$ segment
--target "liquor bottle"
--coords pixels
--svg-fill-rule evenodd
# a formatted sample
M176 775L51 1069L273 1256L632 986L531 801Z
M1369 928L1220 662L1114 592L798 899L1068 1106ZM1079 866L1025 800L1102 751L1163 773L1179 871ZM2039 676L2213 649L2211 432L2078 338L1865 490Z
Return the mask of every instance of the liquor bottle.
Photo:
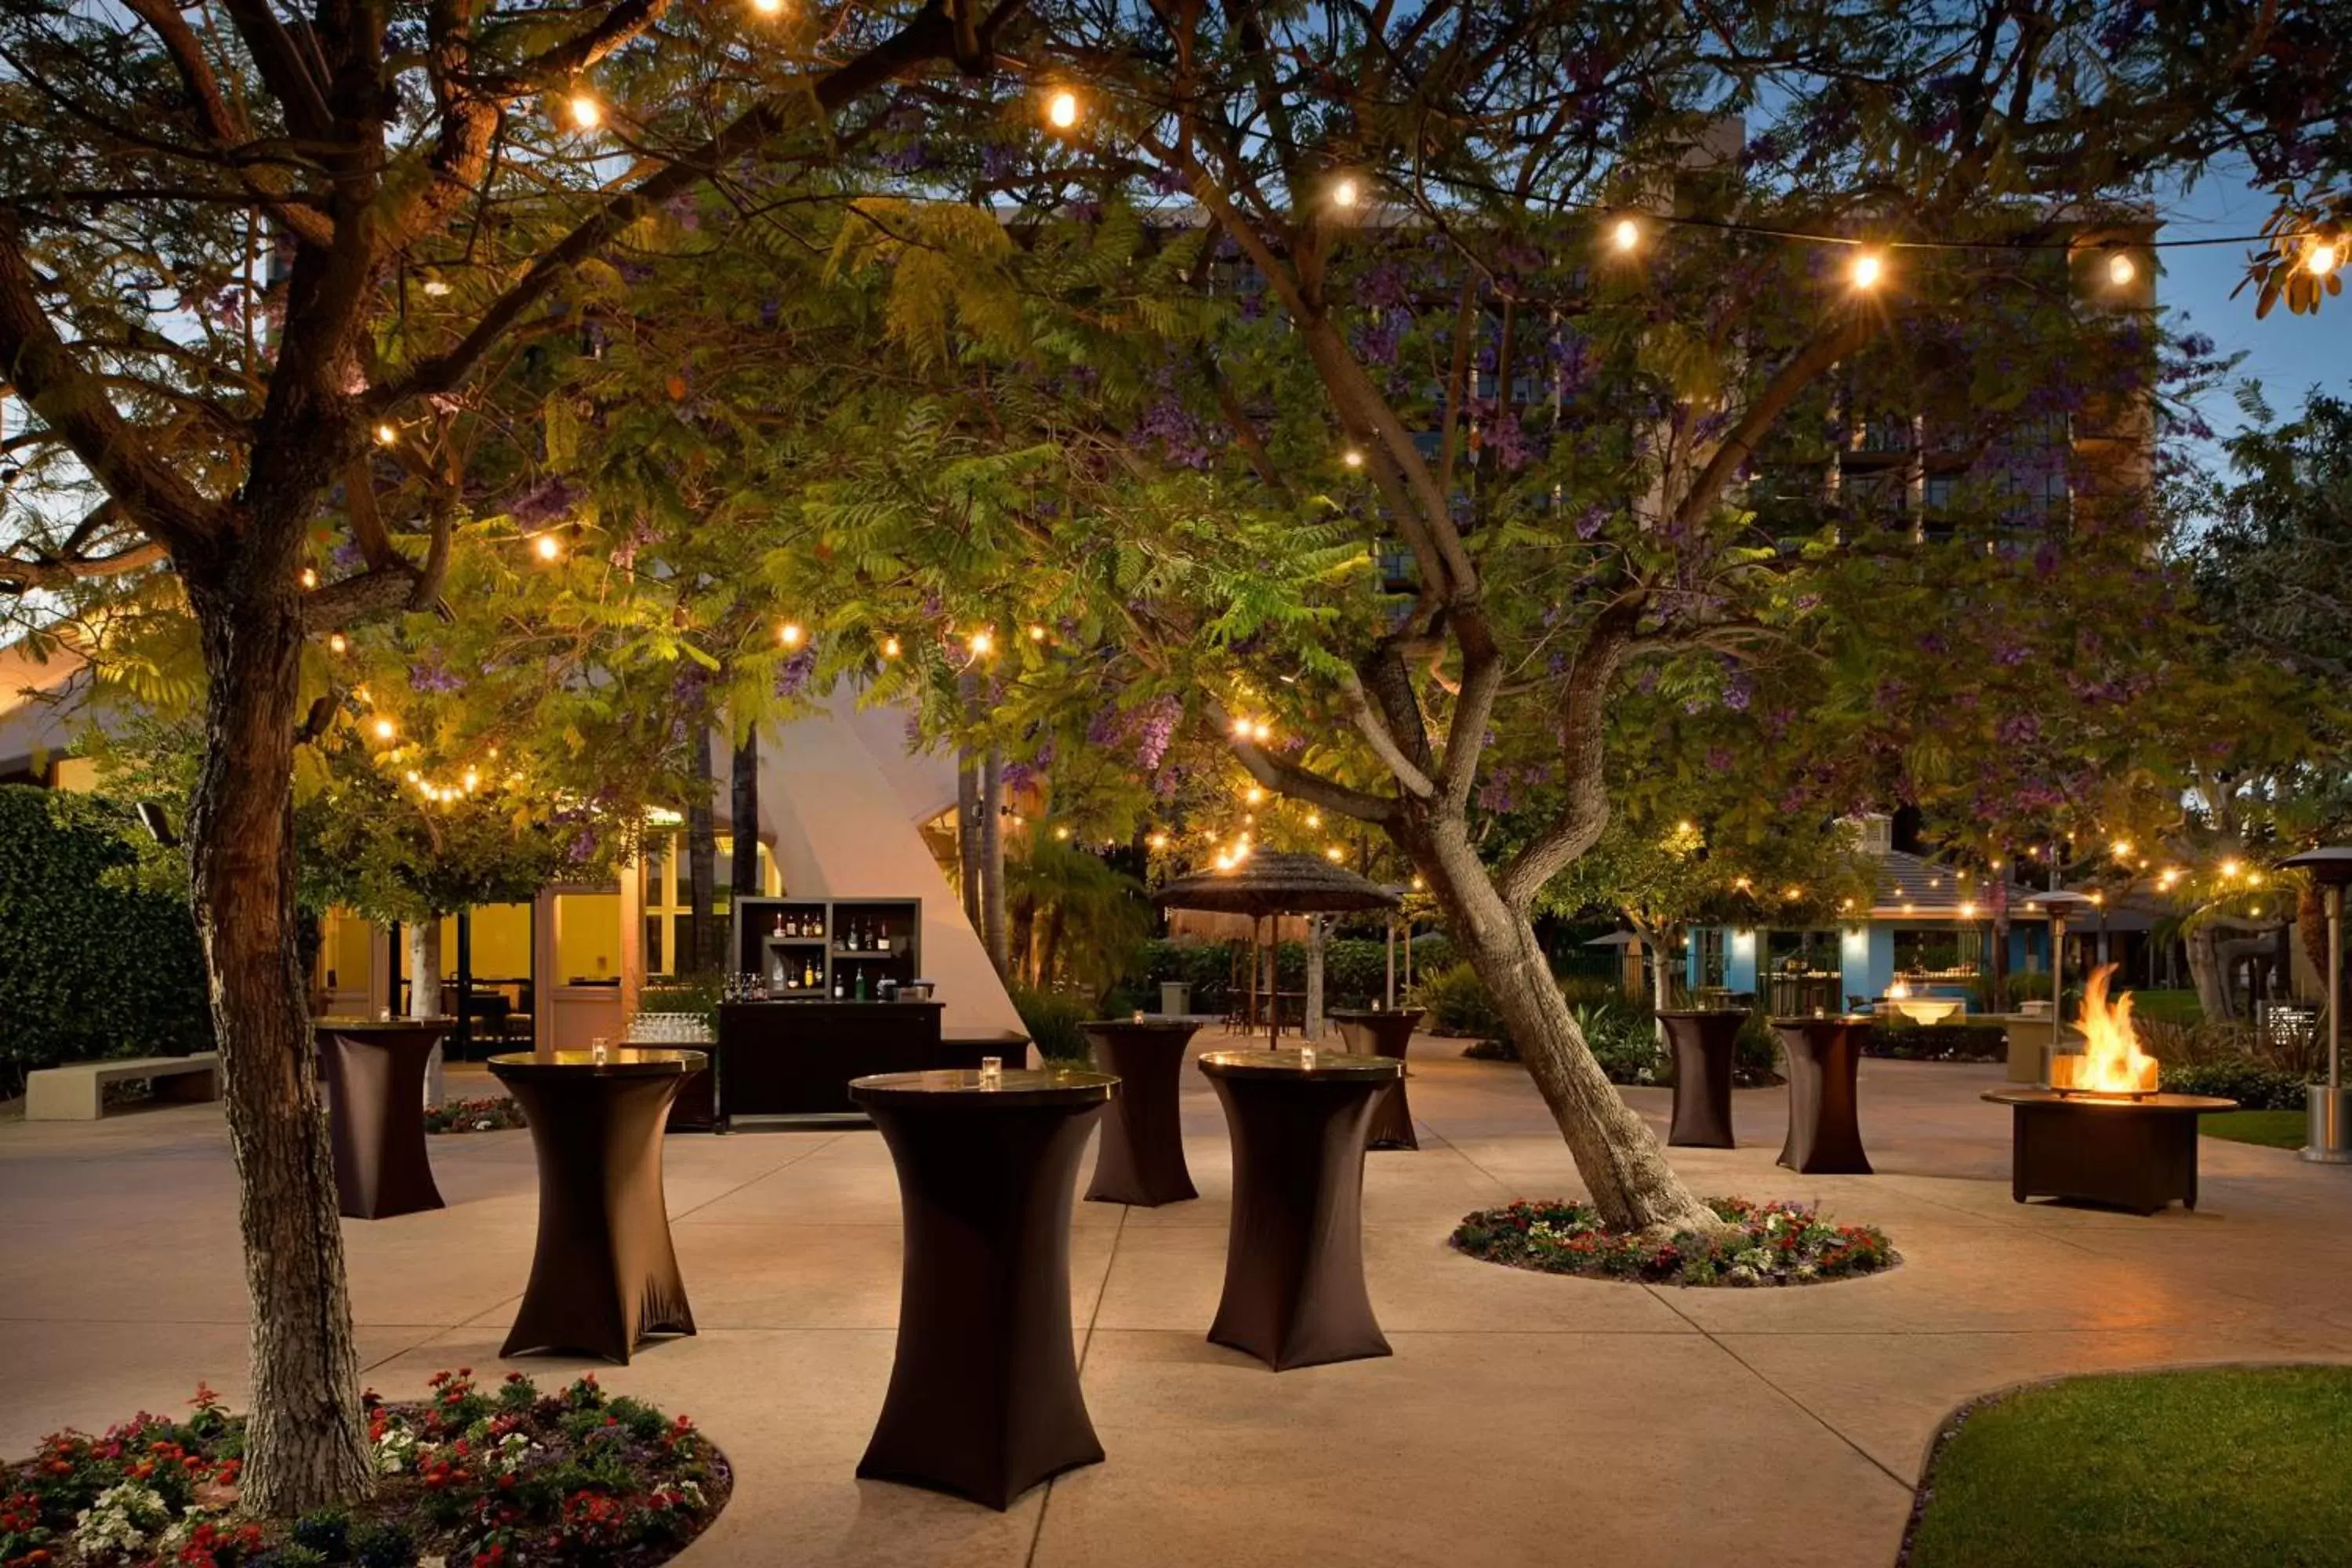
M887 952L891 951L891 941L887 926L878 924L876 943L877 952Z
M866 977L862 968L856 975L855 1000L861 1002L867 1001Z
M785 917L782 911L779 910L775 919L773 933L774 937L781 938L786 935L786 925Z
M804 984L806 987L813 990L821 989L822 977L811 959L806 964Z
M845 996L845 982L837 974L834 981L833 991L833 998L837 1001L844 1000Z
M809 933L812 937L822 938L825 934L823 910L814 911L812 918L812 928Z
M843 948L848 951L856 951L859 946L859 924L853 920L847 927L842 942Z

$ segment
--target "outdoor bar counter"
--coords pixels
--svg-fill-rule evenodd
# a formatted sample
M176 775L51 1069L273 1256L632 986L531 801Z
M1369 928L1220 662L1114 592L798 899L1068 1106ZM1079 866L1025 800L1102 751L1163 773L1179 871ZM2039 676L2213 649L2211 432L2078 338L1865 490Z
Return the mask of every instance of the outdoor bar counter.
M979 1067L983 1055L1006 1055L1006 1046L994 1039L943 1037L940 1002L786 1000L724 1002L719 1005L717 1047L717 1125L723 1131L739 1117L866 1120L846 1091L850 1079L866 1076Z

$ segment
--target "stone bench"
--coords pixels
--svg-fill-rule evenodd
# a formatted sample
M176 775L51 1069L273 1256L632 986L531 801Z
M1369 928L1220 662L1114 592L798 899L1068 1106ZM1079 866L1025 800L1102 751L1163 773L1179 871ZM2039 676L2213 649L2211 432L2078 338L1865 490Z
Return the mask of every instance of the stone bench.
M218 1053L209 1052L187 1056L110 1059L75 1063L32 1072L27 1076L25 1114L26 1121L96 1121L102 1115L105 1088L112 1083L150 1081L156 1098L194 1102L218 1100Z

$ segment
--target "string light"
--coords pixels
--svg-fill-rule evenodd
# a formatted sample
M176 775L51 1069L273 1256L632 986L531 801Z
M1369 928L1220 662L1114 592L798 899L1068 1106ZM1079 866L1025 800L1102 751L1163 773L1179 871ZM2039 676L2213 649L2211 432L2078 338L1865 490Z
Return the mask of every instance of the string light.
M475 768L467 767L462 776L463 788L469 793L478 788L478 775Z
M1245 793L1245 800L1253 805L1262 803L1265 798L1265 792L1263 788L1253 784Z
M584 90L575 90L567 100L567 110L574 128L583 132L595 130L601 123L603 113L601 107L595 99Z
M1159 850L1166 848L1170 841L1169 837L1165 832L1153 832L1147 840L1148 847L1152 849Z
M562 553L562 542L556 535L551 532L539 534L533 543L534 552L542 562L554 562Z
M1272 732L1270 725L1262 720L1252 724L1252 739L1261 744L1268 741Z
M1235 739L1247 740L1250 736L1252 728L1250 721L1245 718L1236 718L1233 724L1233 733Z
M1856 255L1850 270L1850 279L1854 288L1864 290L1873 289L1883 280L1885 263L1877 252L1865 249Z
M2221 875L2226 879L2237 878L2241 868L2240 863L2233 858L2224 860L2220 867Z
M753 9L761 16L772 17L781 15L784 9L783 0L751 0Z
M2305 251L2305 265L2307 271L2315 276L2326 276L2336 268L2341 259L2341 253L2337 243L2326 239L2315 239Z
M1638 248L1642 237L1641 227L1636 220L1629 216L1623 216L1617 219L1612 227L1612 243L1620 253L1629 253Z
M1065 825L1055 826L1054 837L1058 840L1066 841L1070 836L1070 828Z
M1342 463L1350 469L1361 469L1365 461L1363 454L1360 449L1351 447L1345 449L1342 454Z
M786 648L798 648L805 638L805 630L799 623L787 621L779 627L778 636L780 644Z
M2118 252L2110 256L2107 264L2107 276L2111 284L2119 288L2128 286L2136 279L2137 268L2131 256Z
M447 280L437 276L426 276L422 284L423 291L429 297L438 298L446 296L452 292L452 286Z
M1423 877L1417 874L1411 879L1411 889L1416 891L1423 890L1424 885Z
M376 424L373 433L374 438L379 445L389 447L396 444L400 434L397 426L388 422Z
M1319 827L1321 819L1318 812L1310 811L1307 817L1307 825L1310 829Z
M337 632L330 635L327 642L330 652L340 656L348 650L348 641L343 634Z
M383 741L391 741L396 733L396 727L394 721L388 717L379 717L373 721L373 730L377 738Z
M1783 896L1785 900L1793 901L1802 897L1802 889L1795 886L1791 886L1784 889Z
M2117 838L2111 846L2112 854L2120 859L2130 856L2133 847L2129 840Z
M298 573L298 581L301 588L306 591L314 590L319 586L320 581L319 575L315 568L305 566Z
M410 769L404 773L405 781L412 784L418 784L421 781L421 775L417 770Z
M1028 637L1033 643L1043 643L1047 637L1047 628L1042 625L1032 623L1027 629Z
M1971 901L1964 901L1960 907L1960 911L1963 918L1972 920L1976 913L1976 905Z
M1326 858L1334 864L1343 862L1345 858L1345 852L1342 847L1334 845L1328 847L1326 851Z
M1058 88L1048 94L1045 106L1046 120L1054 129L1066 131L1074 128L1079 119L1081 107L1077 95L1069 88Z
M881 647L881 657L887 659L900 658L901 648L900 641L897 636L892 635L886 637Z
M993 644L992 635L989 630L982 629L972 633L969 639L969 646L974 657L985 657L992 651Z
M1342 175L1334 182L1330 191L1331 200L1335 205L1344 209L1353 209L1360 200L1360 191L1358 182L1354 177Z

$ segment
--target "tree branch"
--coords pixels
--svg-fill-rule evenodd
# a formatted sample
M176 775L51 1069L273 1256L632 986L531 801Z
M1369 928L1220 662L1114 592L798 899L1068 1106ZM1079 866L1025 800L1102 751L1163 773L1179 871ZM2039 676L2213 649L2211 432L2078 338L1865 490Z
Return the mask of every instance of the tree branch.
M1637 595L1624 595L1611 603L1596 619L1568 677L1570 693L1561 728L1563 777L1568 800L1551 826L1519 852L1495 879L1497 891L1515 910L1528 910L1547 882L1596 843L1610 819L1610 805L1606 783L1604 738L1609 696L1615 670L1633 637L1643 600Z

